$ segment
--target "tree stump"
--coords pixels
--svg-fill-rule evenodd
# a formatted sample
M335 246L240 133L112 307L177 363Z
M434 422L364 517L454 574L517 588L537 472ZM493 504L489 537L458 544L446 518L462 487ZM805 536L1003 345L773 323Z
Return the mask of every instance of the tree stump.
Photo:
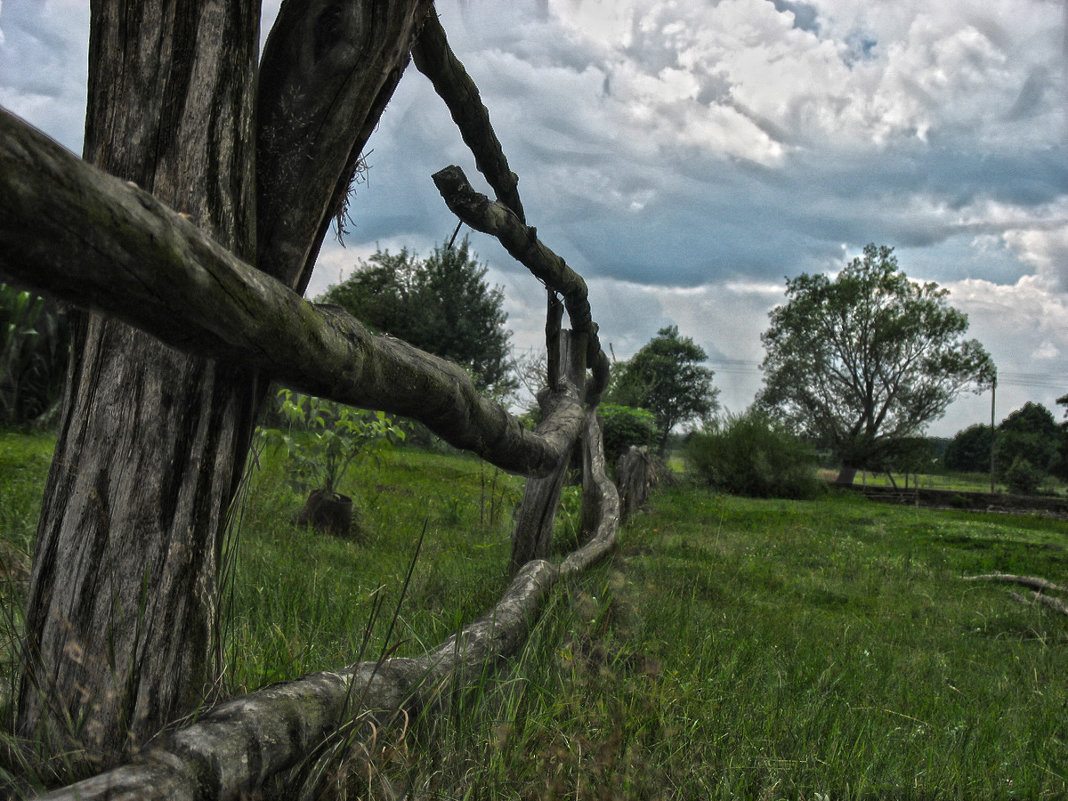
M316 489L311 492L304 506L298 514L296 521L301 526L309 525L316 530L344 538L352 537L353 511L353 500L348 496L323 489Z
M652 460L649 455L647 447L632 446L618 459L616 472L621 504L621 524L625 524L631 514L644 506L648 499L650 489L657 479Z

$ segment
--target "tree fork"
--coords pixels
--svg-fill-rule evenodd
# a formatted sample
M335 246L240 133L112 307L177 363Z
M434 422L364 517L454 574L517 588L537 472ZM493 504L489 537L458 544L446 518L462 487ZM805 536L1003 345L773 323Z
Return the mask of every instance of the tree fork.
M40 524L27 619L25 678L20 695L19 728L26 737L44 733L58 745L70 732L92 757L136 747L167 722L197 704L208 673L205 656L212 633L222 526L244 462L263 385L252 371L180 354L117 322L90 318L77 325L69 391ZM177 208L243 258L255 260L302 289L353 165L409 58L409 47L430 0L364 0L342 10L324 0L283 4L284 29L262 61L259 131L253 130L259 12L258 0L196 0L176 5L154 0L139 3L99 0L92 13L86 159L146 188ZM299 138L309 120L328 136ZM252 156L258 140L262 167L257 177ZM106 223L106 214L89 219L90 226Z

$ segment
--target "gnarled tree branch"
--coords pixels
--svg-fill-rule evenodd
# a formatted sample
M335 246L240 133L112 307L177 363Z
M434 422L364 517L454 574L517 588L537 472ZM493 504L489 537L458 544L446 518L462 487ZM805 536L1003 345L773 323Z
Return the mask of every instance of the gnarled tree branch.
M577 335L588 337L586 360L593 370L593 382L587 393L587 400L595 404L608 380L608 360L600 347L596 325L593 321L585 281L559 256L541 242L534 227L528 226L507 206L491 200L472 188L461 168L450 166L434 174L433 180L450 210L475 230L495 236L509 253L550 289L562 294L573 332Z
M477 87L449 46L446 34L434 12L427 16L423 29L412 50L412 56L418 70L430 79L436 91L446 104L463 140L472 151L477 167L493 189L499 202L514 212L521 222L526 220L517 187L518 178L510 169L502 147L491 125L488 111L482 102Z
M992 573L961 577L966 581L985 581L1020 585L1035 591L1046 592L1068 592L1068 588L1056 584L1040 577L1027 576L1001 573Z

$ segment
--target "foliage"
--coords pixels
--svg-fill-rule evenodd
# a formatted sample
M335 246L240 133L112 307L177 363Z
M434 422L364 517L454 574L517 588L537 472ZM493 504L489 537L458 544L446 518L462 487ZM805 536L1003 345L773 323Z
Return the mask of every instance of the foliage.
M1008 486L1011 492L1018 494L1034 494L1047 474L1045 470L1034 465L1024 457L1018 454L1013 456L1010 466L1004 470L1000 471L1003 479Z
M899 268L891 247L867 245L863 257L854 259L833 280L824 275L801 275L786 282L787 302L770 312L771 325L761 338L768 352L762 366L766 378L757 403L831 451L848 467L862 467L879 461L888 442L921 433L925 425L941 416L960 390L989 386L995 371L989 356L977 341L963 339L968 323L966 315L948 305L948 291L932 283L914 283Z
M336 492L348 469L356 459L390 446L394 440L404 440L405 434L384 412L361 410L283 389L279 393L281 413L288 422L288 429L261 429L261 436L266 444L282 446L289 458L287 470L294 487L306 490L320 489L330 493Z
M1012 491L1024 494L1034 493L1044 477L1059 468L1061 447L1065 436L1050 411L1040 404L1027 402L1024 406L1008 415L999 426L995 446L995 470L999 478L1009 485Z
M963 472L982 472L990 470L991 429L989 425L975 424L958 432L951 441L943 457L943 462L948 469Z
M757 497L812 498L819 494L823 486L816 473L816 452L810 445L792 434L782 425L758 410L750 410L744 414L731 416L691 435L686 448L687 461L698 478L716 489L735 494Z
M56 403L63 388L69 345L69 335L66 323L53 302L32 293L0 282L0 423L7 425L24 425L32 422L49 412Z
M610 466L614 465L621 455L632 446L651 446L658 441L656 420L653 414L647 410L611 403L601 403L597 410L601 424L606 462Z
M657 445L659 452L664 451L670 431L677 425L698 419L705 420L716 410L718 390L712 387L713 371L701 365L707 358L706 352L689 337L680 337L678 327L673 325L659 330L657 335L630 359L617 365L606 398L618 404L649 410L654 415L659 435Z
M934 445L927 437L915 437L905 437L889 442L883 452L878 468L891 474L897 472L905 474L906 478L910 474L928 473L936 461Z
M509 340L511 333L505 326L507 315L503 309L504 296L500 287L490 287L485 280L487 267L480 264L466 237L453 248L439 246L423 261L405 248L395 254L379 249L343 282L330 288L319 300L341 306L374 330L393 335L429 352L457 362L469 370L478 388L503 397L518 387L509 367Z

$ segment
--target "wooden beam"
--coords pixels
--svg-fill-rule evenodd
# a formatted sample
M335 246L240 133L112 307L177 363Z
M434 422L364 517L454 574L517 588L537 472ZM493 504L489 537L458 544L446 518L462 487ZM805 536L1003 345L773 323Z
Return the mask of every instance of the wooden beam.
M257 368L293 389L360 407L379 409L419 420L452 445L472 451L505 470L526 475L547 475L571 446L583 422L577 387L566 385L551 397L548 414L535 433L527 430L500 405L482 397L460 366L387 336L374 336L340 308L311 305L285 286L235 256L145 191L95 169L12 115L0 109L0 269L17 281L83 307L115 316L154 335L172 347Z

